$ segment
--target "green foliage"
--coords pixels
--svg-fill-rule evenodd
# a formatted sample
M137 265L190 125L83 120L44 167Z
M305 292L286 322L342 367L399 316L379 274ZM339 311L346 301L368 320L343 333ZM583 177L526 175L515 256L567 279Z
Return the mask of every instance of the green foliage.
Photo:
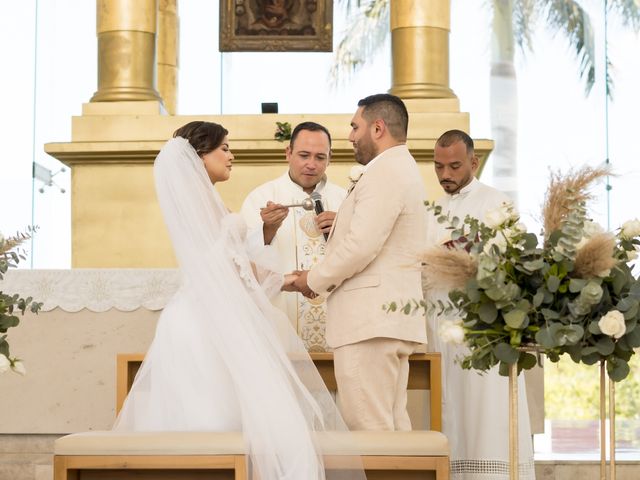
M628 262L635 254L640 241L640 221L627 222L616 234L614 251L600 250L604 261L615 266L604 272L591 272L582 279L574 269L577 251L591 238L585 227L588 221L584 203L574 203L557 230L548 235L546 243L539 246L535 234L526 232L512 206L508 204L486 213L487 224L467 216L463 221L443 215L436 205L428 205L441 223L449 225L451 238L444 247L468 253L477 264L477 274L468 280L464 288L450 292L448 311L457 310L462 320L461 324L470 353L462 362L463 369L487 370L497 365L501 373L507 374L509 365L517 363L519 370L531 368L535 365L527 349L538 349L554 363L565 355L575 362L590 365L605 360L608 376L614 381L624 380L630 373L629 361L640 344L640 281L632 275ZM444 313L441 305L438 313Z
M278 141L282 142L290 140L292 135L292 125L288 122L276 122L277 128L274 134L274 138Z
M10 356L10 349L6 334L9 328L16 327L19 323L18 313L24 315L27 310L36 313L41 309L43 303L34 302L31 296L24 298L17 294L9 294L0 290L0 354L7 358L13 367L18 360ZM35 228L29 228L26 233L17 233L16 236L5 238L0 234L0 280L2 280L8 269L16 267L20 260L25 260L23 252L19 247L22 243L31 238L31 235L35 232Z

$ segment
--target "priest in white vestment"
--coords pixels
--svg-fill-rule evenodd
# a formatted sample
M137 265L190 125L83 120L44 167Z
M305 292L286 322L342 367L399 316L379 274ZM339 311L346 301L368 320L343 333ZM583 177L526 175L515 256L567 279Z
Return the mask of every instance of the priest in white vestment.
M283 175L256 188L245 199L241 211L254 238L262 238L263 242L274 246L279 254L282 271L309 270L324 254L327 235L331 227L335 213L346 196L344 189L328 181L325 172L331 157L331 136L326 128L314 122L304 122L295 127L285 154L290 168ZM305 298L301 293L284 293L278 295L273 303L286 312L292 324L304 342L309 352L325 351L326 303L323 295L312 299ZM316 210L307 211L301 207L283 208L284 205L299 204L312 194L321 201L323 212L317 215ZM262 236L256 234L256 230L262 230Z
M509 427L508 378L499 375L496 367L482 374L474 370L464 370L456 360L462 358L468 351L467 347L443 342L438 335L439 323L456 315L436 315L431 313L427 315L428 350L442 353L443 431L450 441L451 480L507 480L509 476ZM462 220L468 215L483 221L487 211L511 201L505 194L478 181L475 177L479 161L474 154L473 140L463 131L451 130L443 134L436 143L434 155L435 172L446 194L436 202L442 206L442 213ZM535 478L531 432L524 381L522 374L519 378L519 425L520 479L527 480ZM428 227L428 245L441 244L451 239L450 231L446 231L446 225L438 223L435 216L430 216ZM448 300L448 292L438 289L437 279L424 278L425 296L428 300Z

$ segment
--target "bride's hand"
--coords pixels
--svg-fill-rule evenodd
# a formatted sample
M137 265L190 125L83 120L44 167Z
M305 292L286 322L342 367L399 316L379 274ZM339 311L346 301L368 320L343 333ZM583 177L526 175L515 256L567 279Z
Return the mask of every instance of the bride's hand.
M281 291L283 291L294 292L298 290L293 285L296 279L297 279L299 275L296 271L291 273L287 274L284 275L284 282L282 288L281 286Z

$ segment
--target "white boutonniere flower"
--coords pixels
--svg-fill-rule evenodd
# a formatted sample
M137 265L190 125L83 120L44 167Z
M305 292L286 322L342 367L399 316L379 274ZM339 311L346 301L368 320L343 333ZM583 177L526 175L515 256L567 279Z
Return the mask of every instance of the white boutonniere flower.
M351 183L349 190L353 189L355 185L361 177L365 171L365 167L361 165L356 165L351 168L349 176L349 181L350 179Z

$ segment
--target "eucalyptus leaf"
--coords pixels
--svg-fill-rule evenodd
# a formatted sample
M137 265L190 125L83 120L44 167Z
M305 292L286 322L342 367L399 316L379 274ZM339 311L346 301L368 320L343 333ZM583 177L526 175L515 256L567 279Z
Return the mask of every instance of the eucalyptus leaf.
M536 366L537 362L536 356L530 353L526 352L521 352L520 357L518 361L518 365L520 369L528 370Z
M494 303L490 302L485 303L481 304L478 310L478 314L480 318L484 323L491 324L495 321L498 315L498 311L496 308Z
M626 378L630 371L629 366L627 362L621 359L617 358L607 359L606 368L608 375L613 381L617 382L622 380Z
M502 315L505 322L509 327L516 329L520 329L525 327L527 322L527 312L519 309L515 309L503 314Z
M516 363L519 360L520 352L507 343L499 343L493 347L493 351L496 357L502 362L510 364Z
M534 308L538 308L542 303L544 299L544 292L539 289L533 297L533 304Z
M557 291L560 284L560 278L554 275L552 275L548 277L546 284L548 290L553 293Z
M573 293L577 293L581 291L583 287L587 284L587 280L584 279L572 278L569 283L569 291Z
M598 352L603 356L607 356L614 352L615 344L611 338L612 337L604 336L596 342L595 346Z
M545 326L538 331L535 336L536 343L541 344L544 348L549 349L559 346L555 337L553 333L549 327Z

